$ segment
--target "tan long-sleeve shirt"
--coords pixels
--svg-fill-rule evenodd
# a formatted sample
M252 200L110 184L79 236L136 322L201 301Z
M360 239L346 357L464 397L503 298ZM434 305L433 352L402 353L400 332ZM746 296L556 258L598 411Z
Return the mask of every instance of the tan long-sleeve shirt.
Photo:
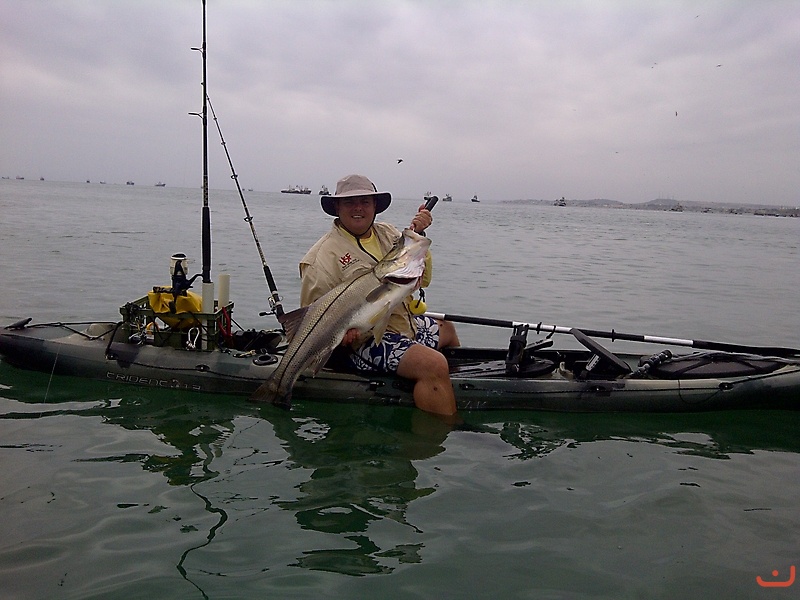
M380 259L389 251L402 233L390 223L373 223L373 232L382 251L381 255L373 257L358 245L356 238L340 227L335 220L330 231L317 241L300 261L301 289L300 306L307 306L341 283L348 281L373 268L377 264L376 259ZM416 333L416 327L408 305L412 299L410 295L404 302L397 306L391 315L387 330L405 335L413 339ZM432 273L432 260L428 252L422 282L422 288L430 284Z

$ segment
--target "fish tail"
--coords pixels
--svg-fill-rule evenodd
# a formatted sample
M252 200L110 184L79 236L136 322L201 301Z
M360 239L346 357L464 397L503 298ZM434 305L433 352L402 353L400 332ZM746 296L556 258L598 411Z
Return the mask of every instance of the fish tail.
M291 387L287 390L283 389L278 378L271 376L260 386L256 390L250 398L251 402L262 403L271 403L276 406L284 408L291 408Z

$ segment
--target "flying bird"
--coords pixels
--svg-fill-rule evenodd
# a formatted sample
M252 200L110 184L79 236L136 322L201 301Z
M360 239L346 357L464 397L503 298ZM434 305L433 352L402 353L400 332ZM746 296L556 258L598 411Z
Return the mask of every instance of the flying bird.
M398 158L397 160L397 164L399 164L404 161L403 160L402 158Z

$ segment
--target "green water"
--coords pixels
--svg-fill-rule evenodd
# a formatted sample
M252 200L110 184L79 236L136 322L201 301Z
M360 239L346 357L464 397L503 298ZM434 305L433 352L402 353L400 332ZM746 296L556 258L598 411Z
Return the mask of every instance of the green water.
M789 567L800 564L797 499L800 495L800 411L739 412L686 415L596 415L511 412L465 413L466 429L451 431L431 416L406 408L299 402L289 412L223 396L191 395L97 383L16 370L0 362L0 587L4 598L493 598L792 598L798 587L762 588L755 579L788 580ZM433 229L435 270L428 303L436 310L735 342L798 346L798 220L732 216L626 212L487 203L437 207ZM114 318L120 305L167 280L168 257L178 250L194 256L199 218L187 217L196 191L28 182L1 182L3 263L0 315L5 322L32 315L36 320ZM289 307L297 300L296 259L330 225L313 198L269 220L287 202L276 194L257 194L250 204L269 260ZM227 195L214 206L215 272L230 271L238 320L247 327L272 327L275 323L255 315L265 308L266 285L234 196ZM503 341L507 333L465 326L459 330L467 342ZM416 202L397 200L388 219L400 223Z
M796 562L796 506L800 413L786 412L653 416L474 413L467 416L471 431L449 431L433 418L412 409L304 403L290 412L214 397L137 391L18 372L3 366L0 381L17 383L2 394L2 507L4 518L0 581L20 598L446 597L661 598L684 597L750 597L759 590L754 578ZM48 382L55 396L45 403L36 398Z

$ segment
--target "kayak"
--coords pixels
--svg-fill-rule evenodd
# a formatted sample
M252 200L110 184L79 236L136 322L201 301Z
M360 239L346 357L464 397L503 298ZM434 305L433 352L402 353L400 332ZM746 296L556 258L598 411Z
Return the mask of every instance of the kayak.
M511 409L583 412L671 412L800 407L800 349L758 347L547 326L443 315L446 320L513 328L507 348L445 348L458 409L463 410ZM233 303L229 301L229 278L222 273L217 291L211 277L211 235L208 175L208 113L210 109L258 252L270 292L270 312L283 324L285 316L277 287L266 260L216 116L206 90L205 2L203 6L203 106L201 116L203 132L202 272L189 277L186 255L178 252L171 257L171 287L155 287L145 296L120 307L121 321L32 323L30 318L12 323L0 331L0 356L11 366L62 376L70 376L136 386L205 393L251 396L280 365L288 346L284 330L262 331L249 330L231 331ZM357 373L345 367L335 353L319 373L302 372L292 389L294 401L350 402L413 406L412 382L394 375ZM697 351L677 355L667 348L652 354L613 353L596 340L603 338L692 347ZM582 347L578 349L553 349L552 335L567 334ZM202 296L189 291L195 279L202 276ZM434 195L426 206L430 210L437 199Z
M740 409L800 409L800 356L767 356L743 352L704 351L674 354L668 349L652 354L612 353L593 338L576 329L571 332L583 349L554 349L551 336L530 341L516 329L507 348L445 348L458 407L461 411L507 409L571 412L685 412ZM118 322L32 324L30 318L8 325L0 333L0 356L11 366L62 376L80 377L120 384L194 392L250 396L276 368L287 345L281 331L245 331L223 336L225 310L210 314L177 315L195 322L210 321L203 331L212 331L214 340L197 340L201 327L156 329L139 320L145 311L130 311L130 304L120 310L130 316ZM303 373L293 388L293 400L413 406L412 382L395 375L359 373L341 366L336 354L318 374Z

